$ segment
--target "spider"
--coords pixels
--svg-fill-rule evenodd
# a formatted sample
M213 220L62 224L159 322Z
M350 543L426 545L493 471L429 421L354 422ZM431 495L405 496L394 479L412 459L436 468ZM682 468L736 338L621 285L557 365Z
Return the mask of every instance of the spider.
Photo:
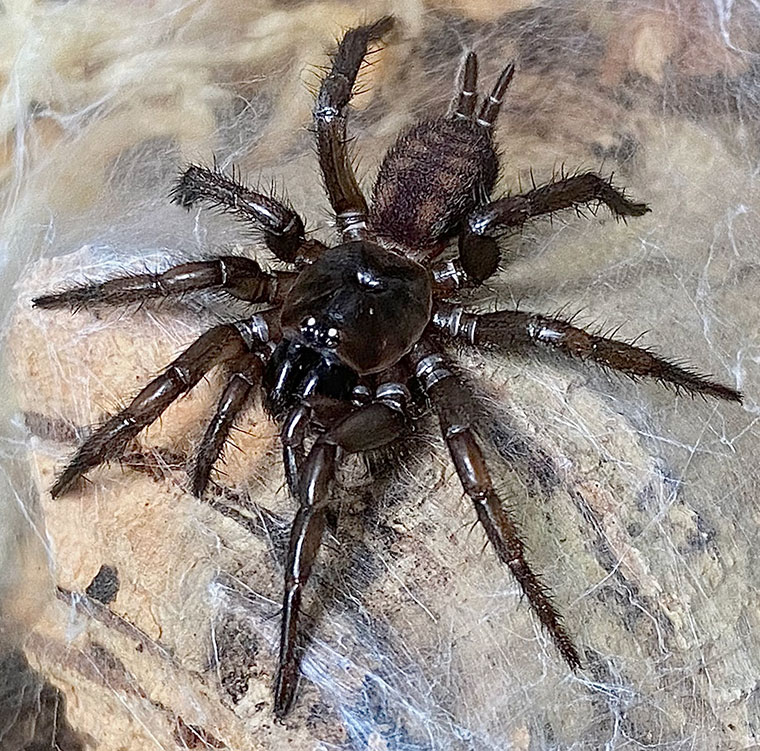
M217 365L228 369L226 385L189 471L191 491L201 497L235 420L256 390L263 390L267 412L279 423L285 478L298 507L292 526L286 562L278 671L274 688L274 713L282 719L295 703L301 658L298 625L303 593L322 539L331 486L340 456L384 447L409 433L426 408L436 415L456 473L495 552L516 578L536 616L571 669L579 669L581 658L544 585L529 565L518 526L495 492L471 416L469 393L450 361L453 346L478 347L505 353L540 347L601 365L634 378L650 377L683 392L740 402L741 393L635 345L586 331L563 319L514 309L481 314L465 311L460 303L462 291L479 285L497 272L500 256L496 235L562 209L604 204L616 218L639 217L650 211L594 172L564 176L522 194L490 199L500 166L491 132L516 68L508 64L478 108L476 53L465 54L459 88L449 115L421 121L399 136L381 163L369 203L355 177L346 141L347 112L358 73L372 44L379 43L395 22L389 17L346 31L321 82L313 112L319 165L341 242L332 248L305 236L304 222L294 209L269 194L254 191L220 170L191 165L180 175L171 199L187 209L203 201L255 225L270 252L291 270L265 272L254 259L228 255L174 266L161 273L125 276L37 297L33 305L43 308L119 305L206 289L220 290L258 308L250 317L208 329L119 412L105 420L80 447L51 488L53 498L68 492L91 468L123 455L129 442ZM437 259L454 239L459 244L456 261Z

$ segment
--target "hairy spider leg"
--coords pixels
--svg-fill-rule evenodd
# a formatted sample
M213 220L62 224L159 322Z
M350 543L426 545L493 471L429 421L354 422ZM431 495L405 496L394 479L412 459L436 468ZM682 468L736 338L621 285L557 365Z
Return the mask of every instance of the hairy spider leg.
M378 448L394 441L404 433L407 423L406 409L410 397L406 387L397 383L385 383L378 387L374 401L345 417L316 440L305 461L297 484L299 508L292 526L286 567L279 662L275 688L275 714L279 717L285 716L291 708L296 696L301 656L298 641L298 624L303 592L320 545L325 523L325 512L329 497L329 489L334 476L338 448L345 453L363 452Z
M129 441L151 424L182 394L192 389L213 367L241 357L260 343L255 334L259 326L256 316L240 323L219 325L204 333L167 367L165 371L145 386L127 407L106 420L80 447L71 461L59 476L51 489L51 494L54 498L68 491L78 479L91 469L109 460L117 458L123 454Z
M216 168L212 169L197 165L190 165L180 176L171 193L171 200L181 206L189 209L201 200L252 225L263 233L264 242L277 259L287 262L294 262L306 240L303 220L293 209L271 196L254 191L242 184L236 175L228 176Z
M519 227L529 219L570 208L580 209L589 204L605 204L614 215L619 218L642 216L651 210L645 203L631 201L623 193L612 186L611 181L592 172L563 177L525 193L498 199L477 208L468 215L466 222L466 232L481 237L491 235L505 228Z
M92 305L110 305L117 306L201 290L221 290L238 299L253 303L263 302L271 303L276 301L282 283L289 280L295 275L290 272L265 273L255 260L237 256L220 256L211 260L185 263L173 266L163 272L126 275L101 282L77 286L57 293L37 297L32 301L35 307L49 309L69 307L75 310Z
M446 335L466 342L471 345L490 347L506 352L518 351L527 347L542 346L617 371L635 379L647 377L692 395L698 394L738 402L742 402L742 395L739 391L716 382L687 368L668 361L644 348L586 331L561 319L524 311L502 311L485 314L464 313L463 309L441 304L433 315L433 324Z
M215 413L206 430L198 449L190 474L191 488L194 495L201 498L208 484L211 471L222 452L236 418L248 404L254 387L259 386L263 377L264 365L263 354L259 352L246 352L230 363L228 380L217 406Z
M525 556L525 548L518 526L495 492L482 451L472 431L468 393L455 377L443 358L432 343L422 340L415 347L412 356L416 362L416 374L438 417L441 430L463 489L473 503L479 521L500 560L507 565L522 589L539 620L551 637L560 653L572 670L578 669L581 664L580 657L551 600L549 590L532 570Z
M610 181L592 172L560 178L524 194L511 196L482 204L469 213L464 222L459 237L459 264L470 283L480 284L497 272L500 259L499 247L493 236L501 229L520 226L529 219L568 208L576 208L595 203L605 203L616 217L641 216L650 210L646 204L634 202L612 186ZM499 113L504 95L514 76L515 66L511 62L502 71L489 97L483 102L475 123L490 133ZM470 54L466 57L464 78L476 76L476 62L470 62ZM453 117L465 117L466 110L460 111L463 99L460 93L460 104Z
M352 395L352 401L317 394L313 394L291 409L283 423L280 436L282 446L284 471L289 490L294 497L298 497L298 482L305 457L304 445L308 431L316 426L320 428L337 423L363 403L356 402L357 394L355 389ZM370 395L366 386L358 386L359 396Z
M471 120L473 115L477 100L478 93L477 88L478 66L477 55L470 50L465 57L461 73L461 83L457 99L455 99L453 116L460 119Z
M331 69L321 83L313 112L319 162L326 190L336 217L338 229L346 240L357 239L364 235L368 208L366 200L358 184L350 158L346 133L346 111L360 67L367 54L369 44L380 40L393 26L394 20L390 15L371 24L348 30L341 40L334 56Z

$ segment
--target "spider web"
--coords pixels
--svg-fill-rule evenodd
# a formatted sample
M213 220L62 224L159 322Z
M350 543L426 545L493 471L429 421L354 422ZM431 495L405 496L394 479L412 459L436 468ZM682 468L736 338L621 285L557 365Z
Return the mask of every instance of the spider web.
M548 3L468 1L366 5L331 1L296 4L158 1L150 4L53 3L7 0L0 9L1 246L5 366L1 455L0 746L11 751L56 742L59 749L229 748L234 749L730 749L760 745L757 552L758 188L758 8L754 2ZM744 390L743 407L687 399L648 383L636 384L565 361L462 355L461 364L476 375L498 488L522 524L534 567L542 573L584 656L584 671L570 675L476 527L434 431L422 431L395 455L347 463L336 485L336 516L315 570L302 630L309 636L298 703L284 726L271 720L271 678L276 656L282 556L294 508L283 489L275 429L256 406L246 415L213 492L201 503L183 491L184 464L203 432L221 384L214 373L151 428L122 464L94 471L83 490L52 502L45 490L85 430L123 402L208 326L242 312L212 295L123 311L32 311L29 298L59 285L208 256L220 249L268 258L256 236L212 211L184 213L165 199L175 175L187 160L212 160L286 194L322 241L332 237L308 127L312 74L340 29L385 12L397 14L401 31L364 72L351 128L364 189L400 128L447 107L461 50L476 47L485 89L510 57L519 67L496 133L503 155L499 192L517 191L565 169L597 169L652 206L653 213L625 225L604 214L558 216L503 240L503 273L472 301L485 310L500 305L568 316L631 340L647 330L643 343Z

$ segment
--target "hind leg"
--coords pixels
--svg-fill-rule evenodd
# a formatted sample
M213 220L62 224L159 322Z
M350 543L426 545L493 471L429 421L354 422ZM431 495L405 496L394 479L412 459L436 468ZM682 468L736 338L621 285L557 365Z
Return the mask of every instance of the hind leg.
M591 172L559 179L520 195L510 196L483 204L469 213L459 239L460 263L474 283L481 283L498 269L499 251L494 236L507 229L518 228L531 219L552 214L565 209L574 208L579 211L588 206L593 208L604 203L616 218L637 217L649 212L649 207L644 203L630 201L623 192L613 187L610 180Z
M240 181L239 175L234 169L230 177L215 167L211 169L197 165L190 165L180 176L171 192L171 198L174 203L188 209L200 202L232 214L260 230L266 245L279 260L293 262L306 242L303 220L291 207L272 196L251 190Z
M605 204L615 217L641 216L651 210L646 204L632 201L621 191L612 186L611 181L591 172L564 177L520 195L510 196L487 203L471 212L467 220L467 232L481 237L491 235L501 230L520 226L530 219L565 209Z
M361 236L366 226L367 202L358 184L349 155L346 133L346 111L360 67L367 54L369 44L378 40L393 27L393 17L387 16L372 24L349 30L342 39L334 56L331 69L322 82L313 111L320 167L331 205L335 213L338 227L345 239L355 239Z

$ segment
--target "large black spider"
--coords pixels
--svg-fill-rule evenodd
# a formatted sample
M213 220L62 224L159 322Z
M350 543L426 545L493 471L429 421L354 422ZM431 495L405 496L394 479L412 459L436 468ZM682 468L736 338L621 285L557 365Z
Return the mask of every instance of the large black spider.
M256 225L274 257L295 267L293 271L266 272L249 257L227 256L175 266L162 273L123 277L35 298L34 305L44 308L126 303L214 288L262 308L248 318L209 329L138 394L127 407L108 419L85 441L51 488L53 497L66 493L89 469L123 454L129 441L158 418L177 397L194 387L209 369L222 364L229 369L227 385L199 447L191 472L192 492L202 496L235 419L255 388L263 388L269 413L280 422L285 476L299 507L292 526L286 567L279 666L275 690L275 713L282 718L292 707L296 693L300 660L297 629L303 591L322 538L331 483L340 453L364 452L389 444L411 430L416 401L431 404L460 480L497 555L510 568L539 619L572 670L580 667L580 657L545 589L528 564L518 527L495 493L472 423L467 390L454 373L446 353L454 343L508 352L539 346L591 361L635 378L648 376L689 393L740 401L742 394L636 346L588 332L558 318L513 309L475 315L456 305L460 289L479 285L496 272L500 256L494 234L565 208L605 204L616 217L641 216L650 210L644 203L635 203L594 172L563 177L526 193L490 200L499 166L491 131L514 72L512 63L503 70L491 93L477 110L477 57L472 51L465 56L460 91L449 116L421 121L400 136L383 160L368 204L354 175L346 140L347 105L368 47L393 27L391 16L346 32L320 88L313 113L320 167L342 243L331 248L305 238L304 223L295 211L269 195L253 191L216 170L190 165L173 190L173 200L187 208L203 200ZM453 238L458 238L458 261L435 261Z

